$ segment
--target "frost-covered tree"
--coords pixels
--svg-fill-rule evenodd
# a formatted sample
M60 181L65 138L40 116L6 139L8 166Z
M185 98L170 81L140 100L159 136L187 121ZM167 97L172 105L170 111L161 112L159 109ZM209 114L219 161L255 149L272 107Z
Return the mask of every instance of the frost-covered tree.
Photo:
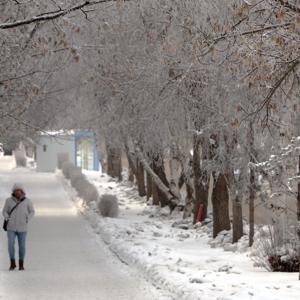
M248 0L213 1L203 0L133 0L129 1L112 1L115 5L105 5L105 1L59 1L31 1L22 5L17 2L5 1L1 4L4 12L0 19L1 63L0 77L1 111L7 112L1 124L1 132L10 132L12 128L22 129L31 135L37 128L44 129L55 127L92 129L96 132L99 150L107 153L107 171L111 176L122 179L122 153L126 153L130 170L137 182L140 195L151 197L155 205L184 208L184 218L193 215L193 222L203 221L207 216L211 199L215 237L222 230L233 229L233 243L244 234L243 225L244 209L249 206L248 220L250 224L249 245L253 242L256 207L266 200L258 177L249 165L267 160L270 152L277 151L296 134L299 123L299 2L291 0Z

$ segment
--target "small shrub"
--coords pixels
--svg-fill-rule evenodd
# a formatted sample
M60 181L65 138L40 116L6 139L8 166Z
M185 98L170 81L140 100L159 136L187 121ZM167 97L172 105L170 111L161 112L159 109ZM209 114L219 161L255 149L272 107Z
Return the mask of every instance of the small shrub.
M256 233L255 237L255 241L252 247L252 256L255 262L255 266L264 267L269 271L276 272L299 272L300 259L297 253L297 241L296 236L291 239L282 239L277 229L277 224L274 225L264 226Z
M83 177L84 175L83 176L81 168L77 167L74 166L74 167L70 169L70 178L71 184L74 188L75 186L75 181Z
M118 200L116 196L108 194L103 194L105 195L102 195L98 204L98 209L102 216L104 217L108 217L115 218L117 217L119 213L119 209Z
M79 196L80 197L82 198L84 194L85 190L86 187L89 183L85 176L83 174L83 176L78 178L75 182L74 184L74 188L75 188Z
M78 181L82 181L80 180L84 179L84 175L82 174L72 174L71 177L70 181L72 186L73 187L77 190L76 186Z
M73 163L66 161L68 162L64 162L62 165L62 171L64 175L67 179L70 179L71 170L76 167L75 166Z
M298 256L291 256L293 257L287 256L273 255L268 258L268 261L272 269L272 271L277 272L299 272L300 266L300 257Z
M22 151L18 150L17 150L15 151L14 152L15 160L17 168L18 167L26 167L27 165L27 160L25 155Z
M62 171L65 177L71 181L71 185L75 188L78 194L87 204L91 202L92 201L96 201L96 203L99 199L99 195L97 190L96 187L87 180L84 174L82 174L82 170L80 167L76 167L74 164L67 161L62 164Z
M62 152L60 153L58 153L57 156L57 168L61 170L62 168L63 163L69 161L69 157L68 153Z
M99 199L99 195L97 190L95 186L92 184L88 182L87 182L84 187L83 190L82 197L87 204L88 204L93 201L96 201L96 203Z

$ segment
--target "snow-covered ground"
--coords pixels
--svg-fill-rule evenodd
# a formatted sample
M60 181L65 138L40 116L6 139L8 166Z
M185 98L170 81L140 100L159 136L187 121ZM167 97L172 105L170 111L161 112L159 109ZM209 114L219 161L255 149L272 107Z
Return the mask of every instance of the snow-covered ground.
M232 252L219 247L212 248L213 243L209 233L209 227L195 228L181 222L181 216L177 214L170 216L168 210L158 208L147 205L145 199L138 197L135 188L128 183L118 183L107 176L96 172L85 172L90 181L96 185L100 194L109 193L116 195L119 199L120 207L120 215L118 219L104 218L100 217L97 211L95 203L89 207L84 206L82 201L61 174L56 175L64 182L65 189L69 192L79 211L86 217L94 231L122 261L137 268L156 286L171 293L174 299L190 300L235 299L278 300L299 299L300 291L300 284L297 273L268 273L265 269L255 268L249 250L245 249L244 243L240 243L238 251Z
M6 236L2 229L0 236L0 299L13 300L110 300L118 300L167 299L140 275L137 271L132 269L120 262L100 239L95 239L95 235L86 221L78 212L55 174L49 174L37 173L32 170L21 168L8 170L14 165L10 158L0 158L0 181L1 209L4 203L5 198L9 196L11 187L14 181L23 182L29 196L32 200L36 209L36 216L30 225L28 237L27 252L25 263L25 273L17 270L12 272L8 271L9 262L8 258Z

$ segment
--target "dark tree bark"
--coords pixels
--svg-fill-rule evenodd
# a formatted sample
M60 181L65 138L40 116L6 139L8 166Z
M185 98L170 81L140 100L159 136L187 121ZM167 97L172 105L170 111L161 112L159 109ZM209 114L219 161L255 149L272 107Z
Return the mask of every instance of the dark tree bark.
M126 154L129 167L129 176L128 180L132 182L134 182L134 177L138 178L137 177L137 167L134 162L134 157L130 151L128 146L126 142L125 143L125 152Z
M226 176L223 174L219 174L218 176L214 175L214 186L212 194L213 217L213 237L215 238L218 234L220 232L224 230L230 230L229 206L229 199L227 183Z
M167 188L168 186L169 188L169 183L166 176L165 171L163 159L163 158L158 156L153 159L153 170L158 176ZM157 189L157 195L156 196L158 197L161 207L165 207L165 206L169 205L169 200L167 196L161 190L156 187L155 189ZM153 195L156 191L153 190ZM152 185L152 190L153 188L153 186ZM154 184L155 186L155 181Z
M142 164L137 160L136 164L137 168L137 180L138 190L139 196L143 197L146 196L145 179L144 169Z
M185 204L184 213L183 217L184 219L190 217L193 211L194 204L195 200L194 201L193 193L194 191L192 186L186 181L186 195Z
M171 211L180 203L181 197L179 193L170 186L165 173L164 168L163 159L158 156L152 159L152 168L144 157L140 149L137 146L136 151L137 158L143 166L147 173L151 176L153 184L152 185L153 203L156 204L158 200L162 207L168 205Z
M238 195L237 194L234 200L233 198L233 204L232 202L233 208L232 207L233 213L233 241L231 242L236 243L243 235L243 224L242 205L241 200L240 200Z
M122 164L121 155L122 151L119 149L118 149L111 147L108 146L107 149L107 174L114 178L118 178L121 182L122 178Z
M297 204L297 227L298 245L298 256L300 260L300 182L298 183ZM300 155L298 158L298 176L300 176ZM299 281L300 279L300 265L299 267Z
M134 183L134 173L131 167L129 165L129 169L128 172L129 172L128 176L128 180L133 183Z
M135 176L137 176L137 169L136 165L134 161L135 161L135 156L131 153L127 144L125 142L125 150L129 166Z
M152 186L151 188L152 192L152 196L153 202L152 204L158 206L160 205L159 191L157 187L157 186L153 180L152 182Z
M193 223L195 224L197 221L199 209L202 205L203 211L202 219L201 221L205 219L207 217L208 195L208 186L207 182L208 182L207 174L206 172L202 172L200 164L200 140L196 137L194 137L193 148L193 169L194 187L195 193L194 202L194 206L193 210L194 214ZM206 184L203 183L205 182Z
M250 188L249 199L249 244L250 248L253 244L254 240L254 235L255 217L255 177L254 170L251 169L250 172L250 183L249 190Z
M249 194L249 244L250 248L253 245L254 237L255 215L255 199L256 191L255 176L255 172L251 167L250 171L250 175ZM254 150L254 133L253 124L254 123L250 122L249 135L250 157L250 162L254 162L255 151Z

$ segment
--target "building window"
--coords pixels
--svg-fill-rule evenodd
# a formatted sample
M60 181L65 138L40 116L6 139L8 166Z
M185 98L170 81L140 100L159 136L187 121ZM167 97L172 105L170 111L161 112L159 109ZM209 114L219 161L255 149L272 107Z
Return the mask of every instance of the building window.
M47 145L43 145L43 151L46 152L47 150Z

